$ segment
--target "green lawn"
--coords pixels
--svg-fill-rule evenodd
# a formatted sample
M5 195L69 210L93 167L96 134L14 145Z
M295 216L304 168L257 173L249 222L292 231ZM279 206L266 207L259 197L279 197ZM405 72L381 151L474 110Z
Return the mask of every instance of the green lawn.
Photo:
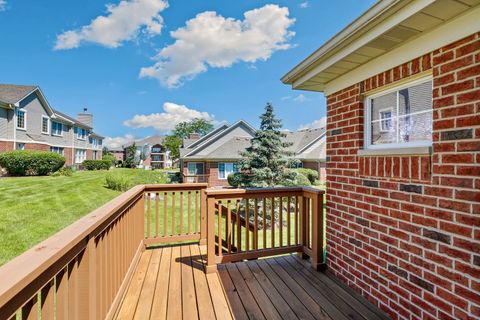
M93 171L74 172L73 177L13 177L0 179L0 266L50 236L122 193L105 188L104 183L105 171ZM135 175L136 170L130 169L114 169L128 176Z

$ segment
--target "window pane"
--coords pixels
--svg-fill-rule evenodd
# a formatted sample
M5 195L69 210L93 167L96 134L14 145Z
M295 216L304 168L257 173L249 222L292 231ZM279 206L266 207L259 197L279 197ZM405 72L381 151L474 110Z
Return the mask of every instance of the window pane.
M372 99L371 102L371 145L381 144L394 143L396 142L396 116L397 94L398 93L394 92Z
M432 83L430 81L405 89L399 90L399 132L400 142L431 141L432 129Z

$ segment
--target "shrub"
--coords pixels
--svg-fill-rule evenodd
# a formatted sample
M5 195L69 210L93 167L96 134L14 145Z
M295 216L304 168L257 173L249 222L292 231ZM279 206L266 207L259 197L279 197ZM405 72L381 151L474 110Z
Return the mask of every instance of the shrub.
M296 185L299 186L310 186L311 184L310 179L309 181L308 177L301 173L297 172L296 181Z
M120 171L116 171L108 173L105 178L106 186L107 188L119 191L125 191L137 185L144 184L164 184L168 182L168 177L166 173L157 171L150 171L138 169L132 169L135 170L135 174L133 175Z
M299 168L295 169L290 169L292 170L303 175L308 178L308 179L310 182L310 184L316 185L318 182L319 176L318 172L312 169L302 168Z
M65 163L65 158L57 153L40 151L22 150L17 150L0 154L0 166L7 170L8 174L16 176L35 175L48 175L62 168Z
M236 173L232 173L227 176L227 180L230 186L237 188L242 184L243 175L241 173L237 172Z
M116 160L115 156L114 156L110 154L105 154L104 156L103 154L102 160L105 161L110 161L111 165L115 165L117 161Z
M92 171L93 170L109 170L112 165L111 161L109 160L84 160L82 164L85 169L88 170Z

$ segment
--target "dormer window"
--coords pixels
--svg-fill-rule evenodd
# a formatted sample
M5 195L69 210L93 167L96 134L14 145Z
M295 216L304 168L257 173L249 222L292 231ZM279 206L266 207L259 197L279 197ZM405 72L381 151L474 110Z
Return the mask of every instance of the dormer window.
M431 146L432 142L432 81L430 77L417 80L367 97L366 100L365 135L365 145L367 149L397 148L412 147L420 147Z

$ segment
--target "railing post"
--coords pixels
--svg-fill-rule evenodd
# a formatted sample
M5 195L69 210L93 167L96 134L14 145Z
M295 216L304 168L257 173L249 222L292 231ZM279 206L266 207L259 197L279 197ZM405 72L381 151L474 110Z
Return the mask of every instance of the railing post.
M77 288L73 289L77 291L76 297L77 301L76 300L77 305L75 309L75 319L96 319L96 266L96 246L95 239L92 235L89 239L86 247L82 255L79 257L77 270L78 276L76 284Z
M201 188L200 201L200 240L198 244L203 245L207 244L207 203L206 190L204 187L202 190Z
M307 214L307 205L306 201L308 201L308 198L306 197L302 194L301 200L302 199L299 217L300 219L299 225L300 225L299 229L300 233L299 238L300 243L304 249L307 245L307 243L308 229L306 216ZM303 251L298 253L298 256L302 259L307 259L308 255Z
M323 193L318 193L313 195L312 202L312 250L311 263L312 267L316 270L320 270L324 271L326 269L326 265L324 260L323 249L324 245L323 228Z
M216 272L217 268L215 256L215 198L207 196L207 255L207 263L205 267L205 273L211 273Z

